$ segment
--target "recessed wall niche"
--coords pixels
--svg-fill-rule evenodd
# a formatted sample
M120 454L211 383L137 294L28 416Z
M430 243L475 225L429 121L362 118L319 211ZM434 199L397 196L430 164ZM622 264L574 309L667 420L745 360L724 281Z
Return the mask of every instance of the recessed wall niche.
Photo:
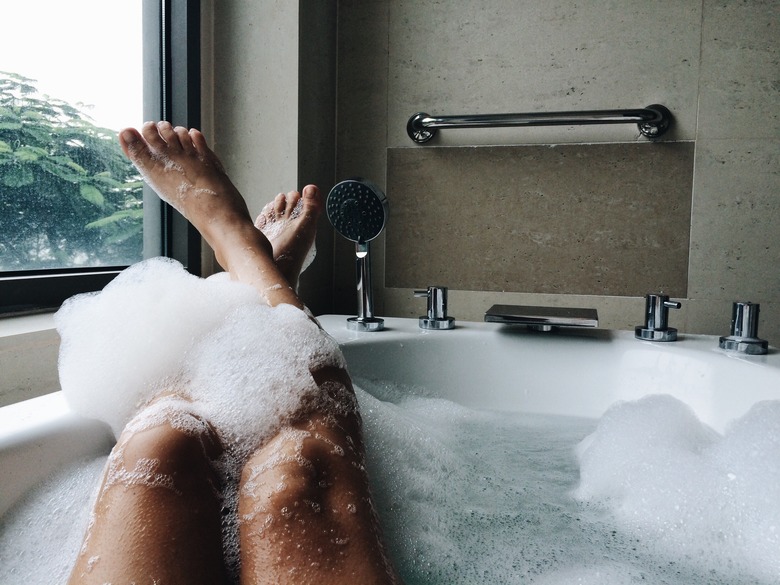
M687 291L694 144L690 142L666 142L662 143L388 148L387 195L391 205L387 228L385 283L386 287L413 288L435 284L463 290L626 296L642 296L649 292L662 292L677 297L686 297Z

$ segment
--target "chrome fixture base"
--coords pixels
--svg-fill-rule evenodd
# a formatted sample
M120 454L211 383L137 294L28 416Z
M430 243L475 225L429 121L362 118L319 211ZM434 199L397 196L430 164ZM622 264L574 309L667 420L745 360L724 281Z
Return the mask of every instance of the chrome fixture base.
M731 336L720 337L719 343L719 347L724 350L733 351L749 355L765 355L768 351L768 341L757 338L748 338Z
M659 342L669 342L677 340L677 329L669 327L664 330L653 329L637 326L635 329L635 337L638 339Z
M749 338L730 336L720 337L719 343L719 347L724 350L733 351L749 355L765 355L768 351L768 341L757 338Z
M486 313L484 318L485 322L490 322L514 325L524 325L534 330L548 332L557 327L569 327L592 328L598 327L598 314L596 309L525 306L505 305L493 305Z
M760 304L749 302L733 302L731 326L731 335L720 337L719 347L725 350L751 355L765 355L768 351L768 341L758 338L758 328Z
M370 318L352 317L347 319L347 329L354 331L365 332L374 332L384 330L384 319L372 317Z
M546 325L548 324L542 325L531 324L526 326L530 331L545 332L550 332L556 330L559 326L550 325Z
M418 322L420 328L427 330L449 330L455 328L455 319L452 317L447 317L442 319L438 318L430 318L426 316L420 316Z

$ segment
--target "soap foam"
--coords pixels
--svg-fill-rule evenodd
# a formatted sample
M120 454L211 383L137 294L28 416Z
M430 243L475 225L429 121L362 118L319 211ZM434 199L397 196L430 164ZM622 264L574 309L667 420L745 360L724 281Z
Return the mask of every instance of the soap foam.
M218 278L203 280L189 274L174 260L153 259L132 266L124 271L101 292L79 295L68 300L54 317L61 339L59 366L60 382L70 405L85 416L102 419L109 423L117 437L136 409L162 386L180 374L183 356L208 332L217 326L232 308L258 301L253 288Z
M780 575L780 401L757 403L744 417L732 423L722 437L700 422L686 405L669 396L650 396L635 402L616 405L603 416L596 431L578 446L581 481L573 495L580 501L612 512L621 530L641 539L645 547L656 550L658 555L681 556L704 573L711 571L725 575L752 575L756 582L774 582Z
M105 457L75 462L67 469L52 476L28 494L0 519L0 583L7 585L46 585L66 583L81 545L104 463Z
M134 414L158 394L174 392L188 398L203 417L214 425L227 444L250 450L304 403L320 395L309 371L326 366L345 366L337 344L301 311L289 305L264 306L253 288L228 280L222 275L204 280L191 275L173 260L151 259L128 268L101 292L71 298L56 315L56 323L62 340L59 365L61 386L71 407L81 414L109 422L116 437Z
M474 411L449 401L424 397L426 389L390 385L357 379L356 390L365 427L368 472L388 547L405 583L420 584L526 583L563 564L584 547L581 527L570 519L578 512L567 492L571 488L576 465L571 447L593 428L593 421L566 417L546 417Z

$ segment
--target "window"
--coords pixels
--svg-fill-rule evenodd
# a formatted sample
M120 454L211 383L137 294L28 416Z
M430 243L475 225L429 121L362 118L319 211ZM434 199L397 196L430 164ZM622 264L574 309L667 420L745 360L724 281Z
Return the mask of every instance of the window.
M0 37L0 313L14 313L56 307L71 294L101 288L126 266L145 257L164 255L175 257L196 274L199 268L199 238L186 221L144 188L139 176L120 151L115 134L124 126L137 126L145 119L166 119L185 126L199 126L199 2L195 0L70 0L20 0L3 6L4 21L17 23Z

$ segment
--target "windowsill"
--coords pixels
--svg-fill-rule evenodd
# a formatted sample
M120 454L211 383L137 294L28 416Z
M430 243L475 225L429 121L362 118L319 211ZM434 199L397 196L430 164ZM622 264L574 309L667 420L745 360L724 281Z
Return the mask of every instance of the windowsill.
M31 333L35 333L55 329L54 320L54 312L47 312L38 314L18 316L4 317L0 320L0 345L7 337L15 337Z
M59 384L57 368L57 361L59 346L59 338L54 325L54 312L14 317L5 317L0 320L0 373L0 407L59 390Z

